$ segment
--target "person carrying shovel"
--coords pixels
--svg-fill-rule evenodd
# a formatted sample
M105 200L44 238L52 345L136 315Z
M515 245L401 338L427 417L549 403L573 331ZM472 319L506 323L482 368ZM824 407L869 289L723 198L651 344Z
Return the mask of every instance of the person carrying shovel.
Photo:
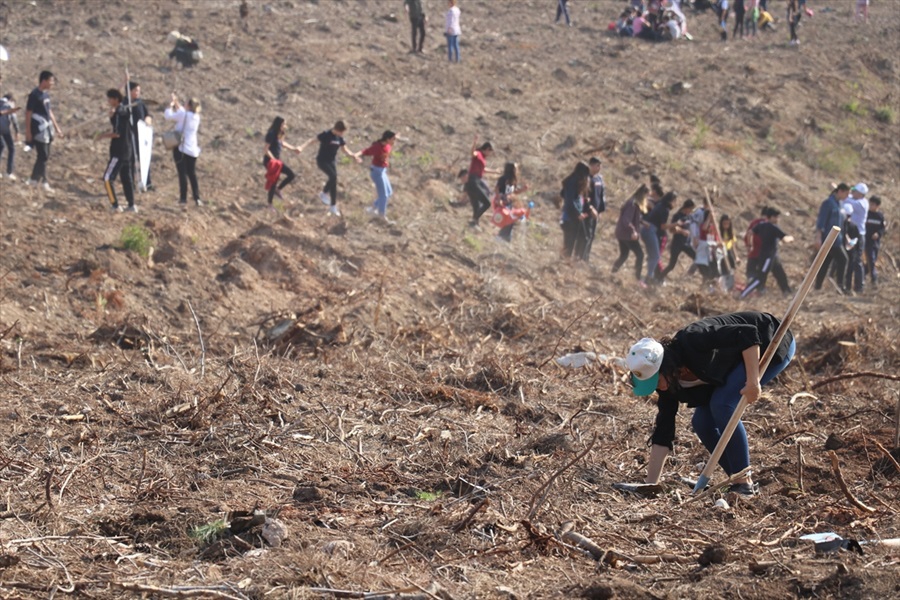
M781 321L769 313L747 311L709 317L690 324L673 335L659 340L644 338L631 347L625 360L637 396L650 396L655 390L658 394L658 408L646 479L647 484L658 485L666 457L671 450L675 434L676 414L681 403L695 409L692 421L693 429L707 449L712 453L743 395L750 404L758 399L763 385L774 379L792 361L797 345L789 329L782 339L766 372L759 374L760 357L772 342ZM718 463L729 476L742 472L750 466L748 439L743 424L739 422ZM748 470L746 476L734 478L728 491L745 496L758 494L758 485L754 485Z

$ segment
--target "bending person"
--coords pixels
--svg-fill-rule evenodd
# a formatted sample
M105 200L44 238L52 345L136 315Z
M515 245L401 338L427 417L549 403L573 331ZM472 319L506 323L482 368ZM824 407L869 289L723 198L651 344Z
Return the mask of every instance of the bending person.
M760 358L772 341L781 321L769 313L747 311L709 317L691 324L674 334L659 341L649 338L642 339L630 349L624 361L630 370L636 396L650 396L655 390L658 394L658 410L646 478L646 483L658 483L666 457L672 449L678 408L681 403L695 409L692 421L693 429L707 449L712 453L743 395L750 404L759 399L761 386L771 381L788 366L796 351L796 343L791 332L787 331L764 374L759 373ZM730 477L750 466L749 444L744 426L739 422L718 463ZM758 491L749 472L731 485L730 491L747 496L755 495Z

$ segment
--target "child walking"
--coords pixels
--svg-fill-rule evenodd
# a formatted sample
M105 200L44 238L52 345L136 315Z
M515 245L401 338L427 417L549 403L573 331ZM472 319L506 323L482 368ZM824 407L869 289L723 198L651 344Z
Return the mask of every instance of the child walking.
M370 214L376 214L387 221L386 213L388 201L393 192L388 176L389 159L396 136L392 130L385 130L381 138L359 153L363 156L372 156L370 171L370 176L376 188L377 197L372 206L366 208L366 212Z
M322 203L329 206L329 214L340 217L341 213L337 205L337 151L341 151L346 155L352 158L358 163L362 162L359 153L354 153L349 150L343 137L349 128L343 120L338 120L330 130L324 131L317 136L305 142L300 147L300 151L313 142L318 141L320 145L316 159L317 167L327 175L327 180L319 196Z

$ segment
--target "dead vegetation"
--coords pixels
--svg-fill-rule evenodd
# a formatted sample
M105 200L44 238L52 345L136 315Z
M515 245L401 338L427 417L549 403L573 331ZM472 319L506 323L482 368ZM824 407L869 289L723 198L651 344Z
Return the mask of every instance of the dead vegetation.
M683 410L665 483L652 499L622 494L612 483L642 480L655 407L634 397L612 361L640 336L669 334L694 318L747 307L675 271L668 286L647 294L633 285L628 267L613 277L607 271L616 250L609 223L623 198L652 171L688 198L716 180L716 203L745 220L765 201L792 212L791 231L804 241L829 175L786 158L800 129L810 145L836 127L846 92L795 72L830 73L829 47L812 39L796 57L771 40L758 46L776 58L765 69L740 66L755 47L705 43L715 28L698 19L695 42L645 61L648 47L603 37L600 26L621 9L620 2L575 3L592 18L569 32L551 27L545 1L520 0L523 32L497 29L510 10L500 3L465 4L473 36L464 51L469 71L445 69L438 49L422 58L403 54L405 24L373 2L274 2L269 13L252 3L245 36L226 5L163 2L159 11L129 2L96 16L79 4L40 3L27 9L60 32L44 39L65 75L55 97L66 121L96 113L92 89L105 89L129 43L120 23L145 23L164 32L176 26L201 36L209 61L191 73L170 70L155 56L137 65L146 94L190 84L206 92L201 186L211 190L205 212L173 208L174 170L166 153L155 157L157 196L141 196L140 222L158 243L147 259L116 246L123 222L102 209L94 192L107 150L78 135L54 147L56 200L3 180L0 315L0 594L5 598L348 598L425 600L474 598L891 597L897 593L898 548L884 541L900 537L898 394L896 228L889 230L880 290L853 298L829 289L811 296L797 318L798 358L745 416L760 496L750 501L712 493L694 502L682 478L695 477L706 456ZM390 121L405 138L393 163L397 227L369 223L363 212L372 190L366 173L341 164L342 221L326 218L314 197L321 181L305 155L296 159L301 176L276 216L258 198L260 128L277 106L305 136L345 112L355 129L354 146ZM497 140L504 158L520 160L538 199L537 219L516 229L511 245L497 244L491 232L463 230L468 208L452 208L453 178L476 130ZM592 152L602 154L612 203L590 266L559 264L554 202L562 174ZM896 127L860 136L866 179L895 198ZM859 54L868 70L893 76L894 37L854 32L844 51ZM861 542L862 553L819 554L799 536L827 530ZM4 83L31 81L39 65L4 62ZM784 249L789 276L796 282L808 258L802 243ZM604 356L582 369L563 369L553 359L582 351ZM805 23L805 33L845 31L827 12ZM33 26L18 20L9 30L11 48L22 48ZM362 75L376 69L400 81L391 94ZM769 294L751 307L783 314L787 300ZM575 63L537 62L523 54L539 48L548 56L571 56ZM857 93L870 103L884 84L867 79ZM297 75L294 83L269 76L263 64ZM585 111L584 97L604 98L603 108ZM737 72L744 78L719 90L724 75ZM815 127L805 124L815 96Z

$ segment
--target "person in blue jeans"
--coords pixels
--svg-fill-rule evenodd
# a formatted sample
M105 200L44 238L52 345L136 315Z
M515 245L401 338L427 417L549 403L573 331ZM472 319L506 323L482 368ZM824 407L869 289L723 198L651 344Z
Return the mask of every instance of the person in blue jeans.
M647 250L647 272L645 283L649 286L660 282L662 277L662 270L659 264L661 253L661 238L665 237L670 212L674 207L677 197L675 192L670 191L664 194L648 214L644 216L641 231L641 237Z
M448 61L460 63L460 53L459 38L461 34L460 19L460 10L457 4L457 0L448 0L449 8L445 15L445 25L444 32L447 39L448 49Z
M390 130L385 130L381 138L360 152L360 156L369 156L373 158L370 169L370 176L376 188L377 197L372 206L366 209L367 213L377 215L386 220L386 212L389 198L393 195L393 190L388 176L389 160L393 145L396 139L395 133Z
M644 338L631 347L624 361L630 372L635 396L650 396L655 390L658 395L658 412L653 433L646 482L655 484L659 481L666 457L673 447L677 412L680 404L695 408L691 426L706 448L712 453L743 396L751 404L761 396L761 386L771 381L786 368L796 353L796 342L791 331L785 332L766 371L760 375L759 364L782 322L769 313L746 311L709 317L690 324L673 335L659 340ZM743 424L739 422L718 463L729 476L740 472L750 466L748 438ZM733 482L729 491L746 496L752 496L759 492L748 473Z
M555 23L559 23L560 19L564 16L565 20L567 26L571 26L571 22L568 7L568 0L557 0L557 7L556 18Z

